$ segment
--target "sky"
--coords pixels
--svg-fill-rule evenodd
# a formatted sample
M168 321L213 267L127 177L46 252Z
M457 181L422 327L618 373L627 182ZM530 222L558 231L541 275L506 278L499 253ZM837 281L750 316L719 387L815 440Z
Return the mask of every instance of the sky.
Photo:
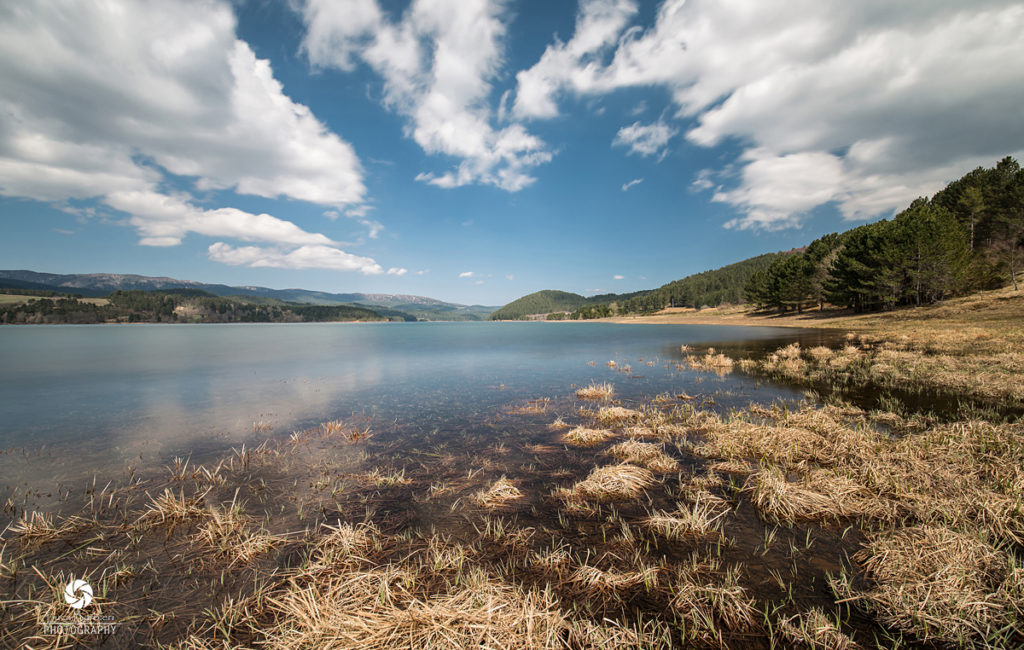
M25 0L0 5L0 268L60 273L135 273L218 283L332 291L417 294L465 304L499 305L536 290L554 288L586 294L637 291L770 251L797 248L824 234L887 217L970 170L1009 155L1024 160L1024 6L1019 1L877 0L582 0L577 3L540 0L245 0L111 0L88 2Z

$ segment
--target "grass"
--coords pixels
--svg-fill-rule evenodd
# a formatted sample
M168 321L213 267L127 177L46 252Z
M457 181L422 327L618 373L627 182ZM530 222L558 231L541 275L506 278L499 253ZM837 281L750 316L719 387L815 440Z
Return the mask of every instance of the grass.
M267 637L268 645L285 650L304 648L407 648L411 650L455 647L560 648L559 637L565 623L565 615L557 609L550 594L514 587L491 579L479 571L463 576L465 583L444 582L429 590L413 588L417 582L432 579L411 568L384 567L350 574L314 574L295 581L285 594L267 599L274 623Z
M641 442L631 439L610 447L606 452L622 462L632 463L646 468L654 472L664 473L678 471L679 465L677 461L665 453L664 446L660 444Z
M604 429L594 429L578 426L563 434L562 441L568 444L580 447L595 447L615 437L615 432Z
M677 504L677 509L672 512L657 511L643 521L644 525L653 532L670 540L678 540L690 537L720 536L725 517L729 512L729 508L723 508L719 501L700 496L691 504Z
M609 400L614 394L614 386L610 383L604 382L602 383L592 383L586 387L578 388L575 392L576 398L584 400Z
M632 499L636 498L648 487L655 483L654 475L647 469L624 463L616 465L597 467L591 471L587 478L575 484L564 496L567 500L588 499L599 501L610 501Z
M594 417L599 423L605 426L612 426L631 421L636 419L639 415L638 411L618 406L612 406L608 407L603 407L598 410Z
M524 498L524 494L516 487L514 483L503 476L487 489L479 491L474 495L473 500L476 504L486 509L493 510L506 508L511 504Z
M834 620L830 619L821 609L813 608L807 611L797 614L781 621L777 636L786 646L792 647L805 648L809 650L853 650L859 647L850 637L842 632Z
M707 372L712 372L722 375L731 372L735 364L733 359L721 353L716 353L715 348L708 348L704 356L688 355L685 358L687 365L691 368L695 370Z
M1007 647L1024 632L1020 615L1024 602L1020 600L1024 586L1024 568L976 536L940 527L915 526L875 534L869 542L855 557L861 563L872 586L860 591L847 579L839 578L833 587L844 600L860 603L866 610L876 613L883 622L911 632L920 639L966 647L979 640L995 642L998 647Z

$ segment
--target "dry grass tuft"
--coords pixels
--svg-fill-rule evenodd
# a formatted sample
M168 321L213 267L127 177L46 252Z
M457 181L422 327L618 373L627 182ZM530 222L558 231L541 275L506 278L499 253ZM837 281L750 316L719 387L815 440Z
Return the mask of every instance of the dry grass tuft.
M578 426L563 435L562 440L567 443L575 446L584 447L593 447L601 444L615 437L615 433L611 431L603 429L592 429Z
M714 348L708 348L704 356L687 355L686 358L687 365L692 369L707 372L712 372L723 375L731 372L736 361L721 353L716 353Z
M802 487L798 484L788 481L784 473L778 467L767 467L753 474L748 478L744 488L750 495L751 500L764 518L774 522L793 522L818 518L829 515L840 516L844 514L842 504L826 495Z
M600 501L626 500L638 497L644 489L654 484L655 480L653 474L647 469L628 464L619 464L608 466L598 467L591 471L587 478L575 484L569 492L570 496L580 496Z
M968 647L978 642L992 643L996 637L995 647L1008 647L1013 643L1024 643L1024 624L1021 619L1020 567L1012 566L1006 555L974 536L941 527L917 526L878 534L854 558L862 563L873 587L858 593L843 575L832 583L838 596L847 600L858 601L884 623L911 632L923 640Z
M735 566L720 577L711 574L706 567L696 566L679 572L672 589L673 593L672 607L688 621L687 636L694 641L726 647L720 627L739 632L749 632L756 628L759 613L753 600L739 583L739 569Z
M656 587L658 578L658 567L646 566L641 570L634 570L622 571L615 569L603 570L597 567L586 565L581 565L568 578L570 582L593 594L622 593L642 585L649 589Z
M368 650L389 648L417 650L435 648L466 648L475 647L523 649L561 647L560 636L567 623L550 593L527 590L495 581L476 570L457 584L443 584L427 593L416 593L410 588L425 577L393 567L383 568L318 579L295 585L282 596L267 598L276 620L267 633L267 645L284 650L311 648L330 650L358 647Z
M809 650L855 650L860 647L837 627L836 623L831 620L818 608L814 608L806 612L793 616L781 621L777 632L779 639L788 647L805 648Z
M513 483L503 476L488 489L477 492L473 497L473 501L478 505L484 508L494 510L496 509L507 508L510 504L523 498L523 494Z
M559 417L554 421L547 426L550 431L556 431L563 430L570 427L571 425L567 423L560 417Z
M726 516L730 510L722 507L722 499L704 497L699 495L691 504L677 504L677 510L672 512L657 511L642 522L649 530L670 540L678 540L690 537L722 536L721 530Z
M161 495L153 499L147 509L136 522L136 525L145 524L164 524L169 523L174 524L202 517L207 513L201 506L204 494L199 496L186 498L182 490L176 496L170 489L166 489Z
M575 394L578 399L591 400L606 400L611 398L614 393L614 387L611 383L606 382L598 384L593 383L588 386L577 389Z
M618 406L612 406L610 407L603 407L599 409L595 416L596 420L605 426L609 426L636 419L639 415L638 411Z
M381 546L381 535L379 530L373 523L364 523L356 524L339 522L334 526L326 525L322 526L321 532L313 550L314 566L322 568L355 563L362 561L364 557Z
M665 453L664 446L660 444L641 442L631 439L614 445L606 452L620 461L639 465L656 472L664 473L678 471L679 465L677 461Z

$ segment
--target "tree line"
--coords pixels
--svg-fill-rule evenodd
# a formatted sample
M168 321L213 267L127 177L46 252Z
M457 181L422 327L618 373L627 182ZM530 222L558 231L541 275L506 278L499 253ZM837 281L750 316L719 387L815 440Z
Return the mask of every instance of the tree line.
M377 321L388 319L370 309L348 305L303 305L271 300L253 300L222 297L197 289L173 289L158 291L116 291L108 295L108 304L95 304L72 297L39 297L25 302L0 305L0 324L19 324L64 323L71 324L120 322L124 323L151 322L173 323L268 322ZM403 319L408 320L413 317L405 315Z
M1015 159L1007 157L991 168L976 168L930 198L919 198L893 218L867 224L842 233L827 234L799 252L776 259L766 268L752 274L745 288L746 299L762 308L798 312L828 303L861 311L891 309L900 305L920 305L975 291L1012 283L1016 290L1024 248L1024 172Z

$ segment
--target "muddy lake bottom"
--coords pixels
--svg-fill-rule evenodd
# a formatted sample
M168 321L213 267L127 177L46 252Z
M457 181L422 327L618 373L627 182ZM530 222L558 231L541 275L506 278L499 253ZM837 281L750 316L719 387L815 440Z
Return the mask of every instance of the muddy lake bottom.
M820 628L866 647L934 647L899 632L837 596L834 584L870 532L847 518L799 522L771 521L752 502L746 480L760 468L756 460L721 462L693 452L705 436L697 413L778 412L814 408L801 389L738 373L693 370L680 346L754 357L788 344L839 345L840 333L751 328L512 323L334 327L214 326L200 328L198 343L180 328L89 328L79 341L77 328L50 328L50 340L25 327L19 332L27 385L39 387L51 405L18 403L5 427L0 524L5 531L0 573L4 645L127 647L159 643L191 647L319 647L339 623L308 612L296 617L295 593L303 579L354 601L355 628L405 629L401 613L432 606L420 628L445 627L440 607L468 589L522 614L522 620L495 623L508 647L550 644L554 647L790 647ZM111 632L79 636L44 631L45 621L68 613L60 592L72 578L85 579L94 589L94 609L118 624ZM332 638L333 647L389 645L367 632ZM589 447L571 443L576 430L604 430L608 438ZM612 394L599 400L578 399L578 388L607 385ZM358 587L367 576L379 595L360 606ZM11 407L31 394L7 385L3 394ZM595 471L606 466L623 472L602 484ZM104 377L115 409L102 409ZM807 613L824 613L825 623L815 627ZM523 637L547 626L550 637ZM469 646L486 643L466 632ZM426 643L444 648L443 635Z

